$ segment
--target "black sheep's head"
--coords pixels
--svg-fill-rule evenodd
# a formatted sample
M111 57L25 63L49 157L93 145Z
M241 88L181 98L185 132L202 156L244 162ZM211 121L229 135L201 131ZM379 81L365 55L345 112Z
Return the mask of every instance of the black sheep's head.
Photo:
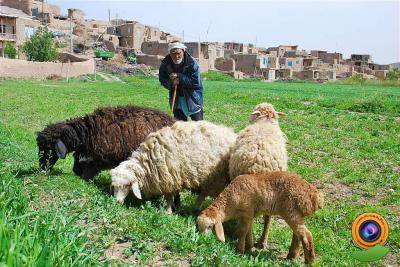
M37 143L39 151L39 165L42 170L51 170L59 158L65 158L67 154L75 150L75 149L79 144L80 142L77 134L73 127L65 123L57 123L48 126L42 131L38 133L37 138Z

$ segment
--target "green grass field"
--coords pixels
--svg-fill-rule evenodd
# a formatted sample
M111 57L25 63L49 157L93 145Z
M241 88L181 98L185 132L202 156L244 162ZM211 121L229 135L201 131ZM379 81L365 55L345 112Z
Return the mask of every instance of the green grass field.
M91 184L84 181L72 173L72 157L58 161L53 171L48 174L39 171L35 135L48 124L89 113L99 106L134 104L157 108L168 113L167 91L162 89L155 78L131 77L125 79L125 83L88 82L77 80L71 82L57 81L0 80L0 266L39 266L148 265L187 266L302 266L302 257L293 262L284 259L291 241L291 231L282 221L275 219L270 234L269 249L242 256L235 252L234 222L225 225L227 243L219 243L214 236L202 236L196 231L195 218L190 212L196 197L186 191L182 196L182 207L178 214L166 215L163 200L119 205L109 193L109 171L102 172ZM249 114L254 105L265 101L273 103L277 110L287 113L287 117L281 119L281 127L288 137L289 168L317 186L325 195L326 206L307 220L307 224L314 237L318 266L361 266L349 255L357 249L351 244L351 223L362 212L378 212L386 218L390 227L388 246L390 253L385 259L373 264L379 266L400 264L400 87L385 87L331 84L291 83L275 83L205 80L205 118L216 123L226 124L238 131L247 126ZM259 236L262 224L260 219L254 231Z

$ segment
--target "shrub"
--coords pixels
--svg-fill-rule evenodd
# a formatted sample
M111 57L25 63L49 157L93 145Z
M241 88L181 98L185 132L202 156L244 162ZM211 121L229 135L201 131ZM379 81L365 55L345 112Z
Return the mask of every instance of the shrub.
M48 61L52 61L58 58L58 54L55 45L53 41L51 32L48 31L47 27L40 27L30 39L26 41L22 47L22 51L27 55L28 60L33 61L37 61L41 62Z
M392 69L394 70L389 71L386 77L387 80L395 81L400 80L400 69Z
M351 84L363 84L365 83L367 79L362 76L364 75L360 74L353 74L353 75L345 80Z
M4 52L8 57L9 58L15 59L17 54L17 52L16 48L12 42L6 41L5 44Z

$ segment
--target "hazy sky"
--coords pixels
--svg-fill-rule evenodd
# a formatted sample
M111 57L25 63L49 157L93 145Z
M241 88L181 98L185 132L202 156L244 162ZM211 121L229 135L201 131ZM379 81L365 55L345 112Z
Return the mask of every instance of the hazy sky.
M234 41L248 43L254 43L258 46L268 47L283 44L298 44L299 48L308 50L315 49L342 52L347 59L351 53L371 54L375 62L383 64L396 62L400 62L400 27L399 23L400 9L400 1L273 1L133 1L48 0L49 3L61 6L64 15L68 8L78 8L83 10L88 18L108 20L108 9L110 9L112 18L116 17L139 21L144 24L156 26L165 31L181 36L184 31L185 41Z

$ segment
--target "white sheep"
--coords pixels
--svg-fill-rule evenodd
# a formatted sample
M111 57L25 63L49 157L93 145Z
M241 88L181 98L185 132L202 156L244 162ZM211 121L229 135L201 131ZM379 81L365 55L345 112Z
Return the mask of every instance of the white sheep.
M129 159L123 162L111 171L112 185L114 189L114 195L119 202L123 202L129 191L131 189L137 198L149 198L164 195L168 203L167 212L172 213L172 197L183 189L188 189L199 194L194 209L199 210L203 201L206 196L216 197L229 183L229 160L230 150L236 139L236 135L232 129L205 121L178 121L170 127L165 127L160 130L149 135Z
M314 260L315 254L312 235L306 227L304 223L304 218L312 214L317 210L323 207L323 195L312 185L308 183L298 175L292 173L278 171L258 174L242 175L233 180L217 198L212 203L207 209L203 210L197 220L198 227L201 232L207 232L213 227L217 236L220 241L224 242L225 238L222 223L232 219L239 219L240 223L239 228L239 240L237 248L240 253L253 248L252 227L253 219L260 214L269 215L279 215L286 221L293 231L292 240L289 252L287 256L288 259L294 259L299 255L300 243L301 241L304 251L304 255L306 264L312 264Z
M281 131L278 120L279 116L285 116L286 114L275 110L272 104L266 103L256 105L250 117L251 124L244 129L239 133L235 144L232 150L229 165L230 176L231 180L242 174L250 174L274 171L287 171L287 165L288 159L286 147L286 135ZM268 231L271 220L270 216L264 216L264 228L260 239L257 246L264 249L267 245Z

